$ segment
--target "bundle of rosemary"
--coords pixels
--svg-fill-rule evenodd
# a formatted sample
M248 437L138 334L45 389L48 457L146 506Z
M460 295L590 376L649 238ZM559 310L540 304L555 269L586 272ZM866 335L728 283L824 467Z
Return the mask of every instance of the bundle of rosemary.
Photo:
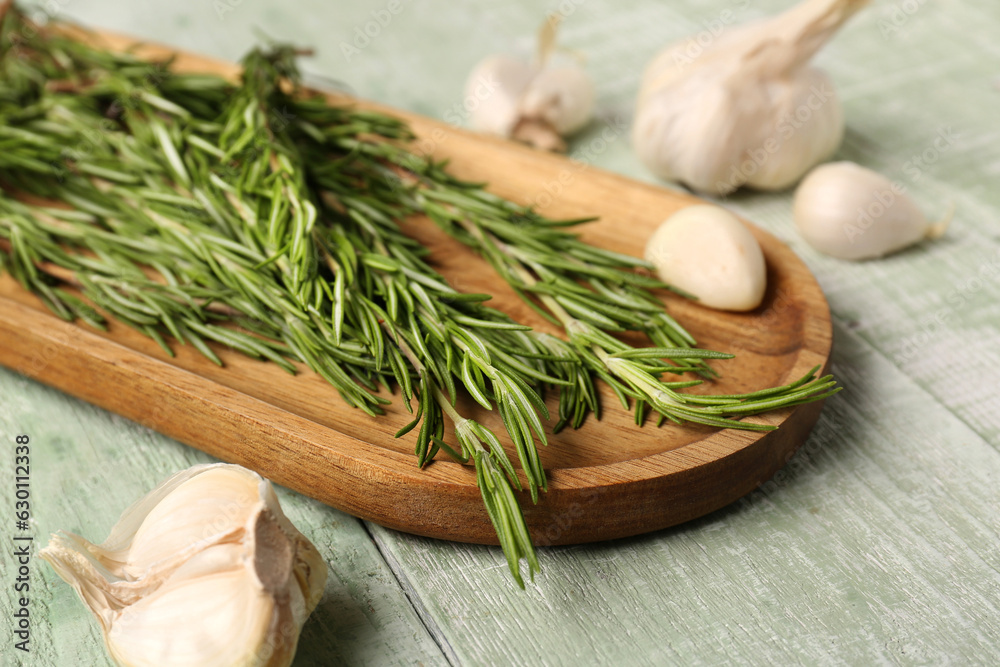
M741 395L695 395L682 392L701 380L664 381L663 374L714 374L704 361L733 356L696 348L696 342L665 310L652 290L665 286L634 270L645 262L586 245L565 228L585 221L553 221L451 176L443 165L409 150L410 131L397 119L330 103L300 89L293 48L279 47L248 53L238 85L213 76L172 73L168 65L102 51L30 24L16 7L7 6L0 24L0 264L62 318L101 327L108 316L138 329L171 353L170 339L192 345L217 364L212 342L296 371L292 361L301 361L335 387L349 404L376 415L387 400L378 389L397 386L414 420L397 435L414 430L417 464L426 465L439 451L475 466L478 486L515 580L522 586L521 558L532 576L539 566L514 490L522 486L499 437L455 407L460 390L501 416L534 502L547 486L536 443L545 444L546 392L559 392L557 429L578 426L599 407L594 378L607 382L641 425L648 411L673 422L761 430L772 427L738 421L740 417L824 398L837 390L832 379L810 373L795 383ZM460 242L481 253L533 308L565 330L566 340L536 332L486 305L489 295L463 293L449 285L426 260L426 249L400 230L399 220L424 214ZM654 347L633 348L612 335L625 330L643 332ZM454 423L457 443L443 442L445 421Z

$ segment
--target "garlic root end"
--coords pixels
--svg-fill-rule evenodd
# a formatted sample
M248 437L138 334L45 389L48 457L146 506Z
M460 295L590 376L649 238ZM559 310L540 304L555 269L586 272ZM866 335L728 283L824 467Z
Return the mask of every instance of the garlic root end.
M552 152L564 153L567 147L566 143L550 124L540 119L521 119L512 131L512 138L536 148Z
M941 238L945 234L953 219L956 209L956 205L953 200L950 204L949 209L941 220L930 225L925 236L925 239L933 240Z

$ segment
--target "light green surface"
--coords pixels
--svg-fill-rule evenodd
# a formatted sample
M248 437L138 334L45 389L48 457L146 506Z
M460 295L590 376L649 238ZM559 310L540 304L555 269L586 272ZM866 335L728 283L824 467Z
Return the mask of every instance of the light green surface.
M499 549L437 542L368 525L293 493L279 494L291 519L318 545L332 569L324 601L304 631L297 664L776 664L998 664L1000 658L1000 399L996 381L1000 347L1000 85L1000 5L990 0L904 0L876 3L853 21L817 60L831 72L844 101L849 131L838 157L859 161L901 181L932 217L954 202L958 214L945 240L874 263L850 264L819 256L797 238L790 219L790 194L737 195L727 203L789 243L814 270L828 296L835 319L834 370L848 389L830 401L811 439L774 482L742 502L686 526L614 543L541 550L542 573L524 594L511 585ZM88 23L232 59L252 43L255 29L319 49L307 70L345 83L362 96L440 118L461 101L463 77L478 57L517 46L526 48L546 6L522 2L410 3L349 63L340 48L386 1L269 3L254 0L118 3L105 0L71 0L60 5L66 13ZM100 541L123 508L169 473L208 457L8 371L0 371L0 435L6 449L15 432L32 435L36 538L62 527ZM695 31L730 8L740 21L765 15L789 4L778 0L725 0L645 3L578 0L563 29L564 44L585 53L599 88L599 120L574 143L578 152L617 117L628 120L641 66L660 46ZM105 664L98 628L68 587L37 559L33 564L33 665ZM648 181L623 136L593 158L596 165ZM929 149L942 130L955 135L950 145L915 177L905 162ZM5 555L2 617L13 607ZM11 460L1 464L3 488L10 489ZM13 664L7 631L2 657Z

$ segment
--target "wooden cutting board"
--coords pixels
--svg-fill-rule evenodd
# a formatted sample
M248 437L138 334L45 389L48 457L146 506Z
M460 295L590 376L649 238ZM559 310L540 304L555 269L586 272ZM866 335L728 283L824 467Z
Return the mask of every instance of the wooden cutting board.
M495 534L482 505L472 468L440 458L421 471L415 465L413 434L397 440L392 435L411 418L397 399L384 417L372 418L343 404L336 392L306 368L293 378L273 364L250 360L218 345L214 348L226 366L219 368L188 347L176 345L177 357L169 358L156 344L126 326L112 324L106 333L60 321L6 275L0 278L0 364L141 423L221 459L253 468L268 478L352 514L402 531L451 540L496 544ZM671 425L638 427L603 385L604 416L551 437L540 454L551 484L536 506L524 492L520 497L535 544L570 544L630 536L681 523L731 503L770 478L805 440L822 407L816 403L751 419L780 426L776 431L760 433ZM469 132L413 114L331 94L331 100L392 113L407 120L419 136L419 147L451 162L451 171L464 179L487 182L493 192L557 218L600 217L579 229L589 243L638 256L655 226L675 210L700 202L694 197L639 183L571 160ZM715 393L735 393L788 383L818 364L826 368L831 350L831 324L827 303L813 276L796 256L769 233L749 225L764 250L768 268L768 290L763 306L748 314L720 313L664 292L668 308L706 348L735 352L738 358L713 364L723 378L700 389ZM486 263L439 231L428 219L408 220L406 230L432 248L432 262L459 290L495 294L491 304L524 323L555 332L500 281ZM149 57L162 57L173 50L103 33L82 37L116 49L131 47ZM181 52L176 69L235 76L236 66ZM500 418L465 399L461 409L502 435Z

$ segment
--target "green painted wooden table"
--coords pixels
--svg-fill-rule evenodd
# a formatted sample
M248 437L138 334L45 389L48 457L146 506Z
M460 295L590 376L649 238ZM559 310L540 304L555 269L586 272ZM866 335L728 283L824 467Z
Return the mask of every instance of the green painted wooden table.
M858 16L819 56L843 96L849 130L837 158L856 160L902 182L932 217L955 203L956 220L944 240L878 262L851 264L819 256L797 237L790 219L790 194L738 194L726 203L791 244L815 272L830 301L835 321L834 370L847 389L829 402L810 440L777 477L747 499L702 519L668 531L610 543L540 550L543 573L522 593L511 583L499 549L433 541L369 525L292 492L278 492L290 517L317 545L331 566L325 597L304 630L296 665L649 664L998 664L1000 653L1000 310L1000 7L994 0L899 0L878 2ZM317 47L307 71L346 84L359 95L439 118L460 119L464 75L479 57L518 46L527 49L547 4L480 0L476 2L187 0L170 3L54 0L46 5L86 23L229 59L236 59L260 33ZM208 456L9 371L0 370L0 437L7 459L1 464L5 503L12 503L13 437L20 432L31 435L34 521L29 532L39 540L61 527L101 541L123 508L169 474ZM741 22L787 7L787 0L730 0L653 2L565 0L564 44L585 53L599 89L598 119L571 147L578 158L647 181L622 132L614 142L596 141L606 127L628 122L641 67L660 45L695 32L716 29L726 10ZM99 628L71 591L38 559L32 560L32 654L26 659L12 649L11 615L15 602L9 537L14 533L12 510L6 513L1 617L3 665L106 665Z

